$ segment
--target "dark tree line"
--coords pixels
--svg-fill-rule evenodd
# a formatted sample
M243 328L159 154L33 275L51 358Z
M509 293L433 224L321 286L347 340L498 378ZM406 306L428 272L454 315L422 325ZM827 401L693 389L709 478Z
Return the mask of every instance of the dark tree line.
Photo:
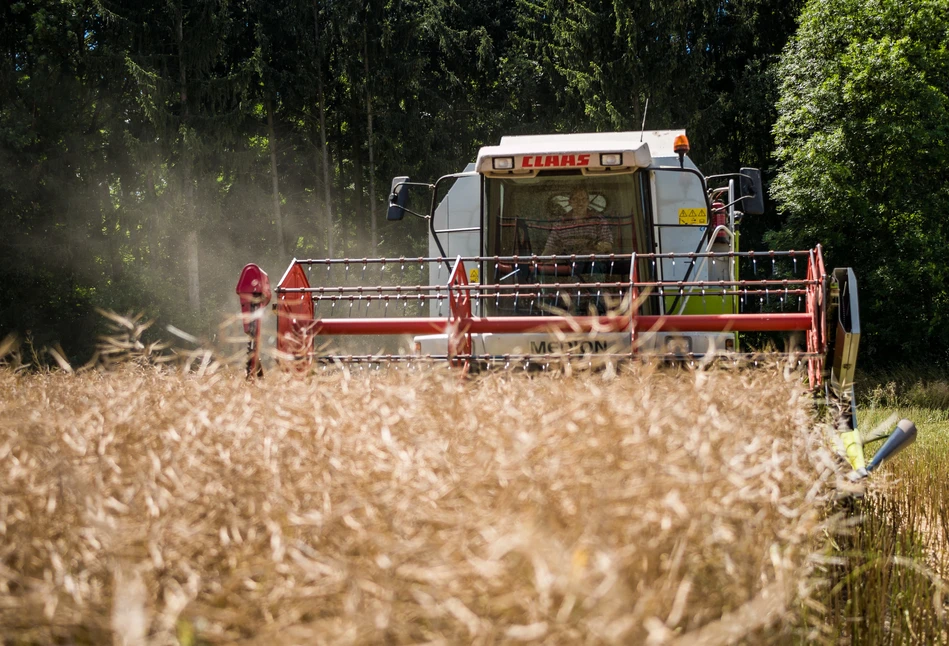
M37 347L59 341L73 361L89 356L101 320L94 308L141 312L208 335L234 306L232 289L241 265L254 260L278 275L292 256L410 254L425 244L423 223L387 226L383 211L390 178L399 173L426 180L463 168L482 145L493 144L504 134L632 129L688 128L696 160L708 174L749 165L765 168L768 180L778 171L773 133L781 84L793 70L779 66L782 52L795 33L802 1L493 0L21 0L0 9L0 207L5 234L0 239L0 333L30 334ZM768 215L743 223L743 247L756 245L768 229L779 229L783 218L772 208Z

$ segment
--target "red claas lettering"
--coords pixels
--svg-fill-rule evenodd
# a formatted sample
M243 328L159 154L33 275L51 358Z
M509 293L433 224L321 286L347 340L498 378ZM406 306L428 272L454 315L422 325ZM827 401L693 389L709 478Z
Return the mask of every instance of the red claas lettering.
M590 154L569 155L542 155L526 156L522 157L522 168L547 168L570 167L577 167L588 166L590 162Z

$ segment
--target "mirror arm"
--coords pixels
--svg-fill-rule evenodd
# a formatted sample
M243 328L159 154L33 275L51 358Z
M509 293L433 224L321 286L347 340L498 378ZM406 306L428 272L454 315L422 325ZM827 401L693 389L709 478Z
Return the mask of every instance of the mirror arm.
M725 174L710 175L705 178L708 181L712 180L716 180L734 177L743 177L747 179L753 179L752 177L746 174L742 173L723 173Z
M751 199L754 197L746 194L746 196L742 196L729 203L724 205L722 208L727 209L734 205L738 204L743 201L747 199Z
M406 207L399 207L405 212L414 216L418 217L422 219L430 220L432 215L427 215L415 212L411 210Z

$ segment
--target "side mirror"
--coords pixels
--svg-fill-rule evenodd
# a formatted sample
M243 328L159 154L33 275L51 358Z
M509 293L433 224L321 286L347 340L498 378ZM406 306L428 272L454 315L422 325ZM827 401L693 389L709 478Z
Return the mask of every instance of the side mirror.
M763 188L760 170L753 168L740 168L741 173L739 191L740 197L744 198L739 203L738 208L744 213L750 215L761 215L765 213Z
M389 204L386 219L389 221L395 221L402 220L404 216L404 211L408 198L408 192L403 183L410 181L408 176L397 176L392 181L389 198Z

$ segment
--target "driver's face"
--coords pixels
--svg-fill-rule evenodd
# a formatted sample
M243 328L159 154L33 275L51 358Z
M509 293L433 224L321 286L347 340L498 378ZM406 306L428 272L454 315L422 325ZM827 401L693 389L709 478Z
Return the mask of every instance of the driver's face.
M588 192L583 188L576 188L571 194L569 200L570 205L572 208L572 212L574 215L586 212L589 202Z

